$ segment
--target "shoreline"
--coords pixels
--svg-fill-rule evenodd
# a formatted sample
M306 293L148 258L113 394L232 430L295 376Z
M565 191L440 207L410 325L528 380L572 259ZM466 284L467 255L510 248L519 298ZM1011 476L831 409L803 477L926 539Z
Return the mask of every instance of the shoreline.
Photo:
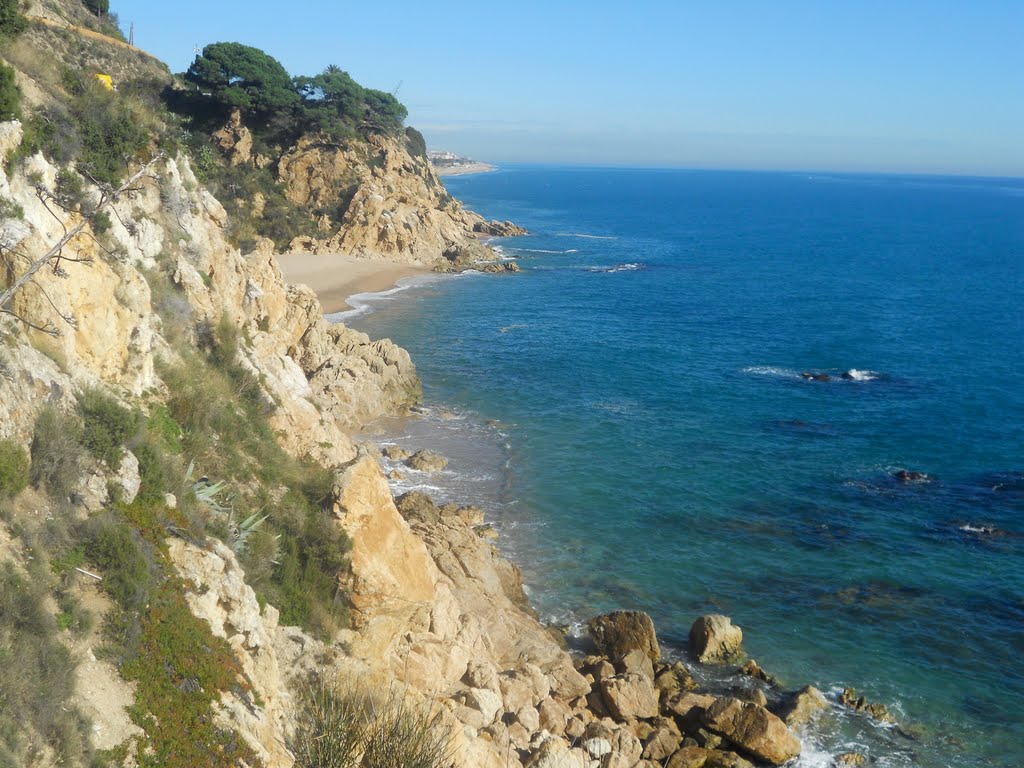
M351 300L357 295L382 292L395 288L402 279L436 274L427 266L420 264L365 259L339 254L292 253L278 256L279 265L286 283L304 284L313 290L322 307L325 316L338 314L359 309Z
M446 177L488 173L499 170L497 166L491 164L479 162L476 162L458 166L431 166L438 177Z

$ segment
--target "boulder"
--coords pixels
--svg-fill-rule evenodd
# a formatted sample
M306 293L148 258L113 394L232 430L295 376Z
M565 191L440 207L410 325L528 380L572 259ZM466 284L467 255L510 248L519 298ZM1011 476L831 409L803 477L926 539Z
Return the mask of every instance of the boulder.
M635 718L647 718L656 717L659 712L658 696L650 679L640 673L627 673L602 679L599 684L603 699L609 712L615 720L622 722Z
M406 450L396 445L391 445L383 448L382 453L387 459L394 461L404 461L410 457L410 453Z
M589 756L581 750L570 749L568 744L560 738L549 738L536 749L525 764L525 768L587 768L590 762Z
M656 672L655 685L659 692L660 698L664 701L686 691L694 690L698 685L683 662L675 662L659 668Z
M763 682L771 686L776 686L777 682L776 678L765 671L755 660L751 659L741 666L739 672L752 678Z
M666 710L680 718L684 718L695 708L706 709L712 705L715 701L715 697L708 694L685 692L668 699L665 706Z
M729 617L717 614L702 616L695 621L689 632L689 647L692 654L702 663L724 663L742 657L742 629L732 624Z
M567 723L572 715L571 709L559 699L552 697L548 697L541 701L538 707L539 727L550 732L554 735L559 736L565 733Z
M613 659L619 659L633 650L639 650L656 662L660 657L660 649L653 623L649 615L640 611L617 611L596 617L589 620L587 624L590 635L601 653Z
M666 768L753 768L752 764L734 753L696 746L688 746L682 748L673 755L666 764Z
M480 713L484 726L492 723L502 709L502 699L495 692L482 688L470 688L458 697L466 707Z
M653 663L650 657L638 648L630 651L615 662L615 668L617 672L622 673L633 672L642 674L652 681L654 680L654 672Z
M407 521L411 522L415 521L430 524L437 524L441 518L438 507L428 495L419 491L410 491L395 498L395 504L402 517Z
M424 449L412 454L405 462L406 466L414 470L428 472L433 472L442 470L447 466L448 460L444 457L434 452Z
M857 768L855 767L866 765L867 759L863 754L856 752L847 752L836 756L833 761L835 768Z
M801 746L799 740L789 729L784 722L763 707L753 703L726 697L717 700L703 712L702 723L709 730L726 738L741 751L759 760L780 765L800 754Z
M660 763L680 749L682 737L678 730L670 720L660 725L644 740L642 756L646 759L652 760Z
M823 694L816 688L809 685L788 696L776 710L776 714L781 718L791 727L799 727L808 723L816 713L827 708L828 703Z

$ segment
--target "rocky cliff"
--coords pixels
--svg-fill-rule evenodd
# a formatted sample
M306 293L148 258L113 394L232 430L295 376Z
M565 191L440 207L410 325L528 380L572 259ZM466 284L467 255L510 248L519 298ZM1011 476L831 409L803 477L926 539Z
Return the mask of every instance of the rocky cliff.
M485 265L499 258L495 252L480 243L481 236L517 236L526 232L510 222L489 221L465 208L448 193L425 156L417 153L405 135L371 134L363 139L339 141L323 135L304 135L293 146L264 155L254 151L253 135L236 111L225 125L212 136L231 167L273 168L289 202L305 211L321 211L318 221L319 235L294 238L290 250L323 253L342 253L372 259L380 259L433 266L442 270Z

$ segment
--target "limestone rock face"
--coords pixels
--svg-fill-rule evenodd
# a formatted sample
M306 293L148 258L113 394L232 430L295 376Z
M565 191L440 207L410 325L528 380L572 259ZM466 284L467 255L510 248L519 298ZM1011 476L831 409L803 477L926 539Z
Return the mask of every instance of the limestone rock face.
M247 164L252 160L253 138L251 132L242 123L240 110L232 110L228 123L222 128L212 134L213 141L227 156L232 166Z
M717 700L703 712L703 723L706 728L726 738L742 751L759 760L780 765L800 754L801 748L799 740L789 729L784 722L764 708L756 704L726 697Z
M634 650L639 650L655 661L660 659L660 650L652 620L647 614L639 611L618 611L589 619L587 627L600 652L612 658L619 658Z
M713 614L699 617L691 627L689 635L689 645L691 653L702 663L723 663L737 658L742 655L742 632L740 628L733 625L727 616Z

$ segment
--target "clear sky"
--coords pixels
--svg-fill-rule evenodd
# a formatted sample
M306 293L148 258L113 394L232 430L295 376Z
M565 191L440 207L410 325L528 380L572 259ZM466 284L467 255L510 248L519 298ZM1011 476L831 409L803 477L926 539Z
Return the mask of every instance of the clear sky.
M882 171L1024 176L1024 0L640 0L454 1L203 0L111 0L125 30L134 20L136 43L166 61L176 73L188 68L195 47L224 40L256 46L279 59L292 74L314 74L335 63L366 86L396 92L432 149L449 149L481 160L649 166Z

